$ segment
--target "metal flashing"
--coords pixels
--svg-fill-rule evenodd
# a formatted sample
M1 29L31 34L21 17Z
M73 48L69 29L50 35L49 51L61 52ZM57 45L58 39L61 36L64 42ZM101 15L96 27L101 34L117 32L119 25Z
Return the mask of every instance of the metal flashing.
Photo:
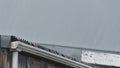
M11 36L4 35L0 35L0 47L3 48L10 48L11 38Z

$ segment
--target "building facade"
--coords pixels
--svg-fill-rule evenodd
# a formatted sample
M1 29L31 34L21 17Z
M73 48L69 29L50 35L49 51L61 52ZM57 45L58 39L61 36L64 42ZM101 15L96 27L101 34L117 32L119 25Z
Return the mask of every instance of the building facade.
M27 41L23 39L18 38L14 36L10 36L0 35L0 68L120 68L120 53L118 52L111 51L97 50L84 48L80 48L68 47L56 45L50 44L35 43Z

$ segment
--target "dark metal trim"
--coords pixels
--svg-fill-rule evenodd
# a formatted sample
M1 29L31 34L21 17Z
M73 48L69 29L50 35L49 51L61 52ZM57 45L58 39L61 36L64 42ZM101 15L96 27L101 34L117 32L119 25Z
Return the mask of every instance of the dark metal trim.
M0 47L3 48L10 48L11 40L11 36L1 35L0 36Z

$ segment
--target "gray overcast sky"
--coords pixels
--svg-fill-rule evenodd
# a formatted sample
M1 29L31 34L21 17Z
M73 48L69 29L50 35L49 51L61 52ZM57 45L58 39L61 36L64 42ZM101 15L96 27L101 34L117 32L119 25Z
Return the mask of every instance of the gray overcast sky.
M120 0L0 0L0 32L1 34L10 35L15 35L26 39L32 41L44 43L57 44L69 46L82 47L92 48L103 49L109 50L120 51Z

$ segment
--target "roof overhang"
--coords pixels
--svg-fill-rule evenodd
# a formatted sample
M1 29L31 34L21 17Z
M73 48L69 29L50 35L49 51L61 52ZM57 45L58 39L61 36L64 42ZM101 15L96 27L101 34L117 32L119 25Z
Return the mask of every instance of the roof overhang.
M32 54L46 58L50 60L52 60L66 65L77 68L92 68L92 67L82 63L75 61L72 60L61 56L47 51L41 49L30 45L24 43L19 41L14 41L16 42L12 42L11 45L11 49L16 49L14 50L22 51Z

